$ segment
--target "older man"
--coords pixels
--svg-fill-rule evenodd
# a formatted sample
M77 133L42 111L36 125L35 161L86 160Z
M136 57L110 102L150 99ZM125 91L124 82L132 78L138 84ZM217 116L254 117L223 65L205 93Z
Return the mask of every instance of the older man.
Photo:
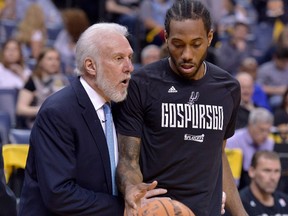
M272 138L269 137L273 123L273 115L267 109L263 108L255 108L250 112L247 126L243 128L236 130L234 136L228 139L226 147L229 148L240 148L243 153L243 170L241 176L239 188L240 189L248 185L250 181L248 174L248 170L250 166L252 157L253 157L254 153L260 150L268 150L272 151L274 146L274 142Z
M109 114L105 115L111 101L118 102L125 99L128 85L133 66L131 61L133 52L126 37L128 33L126 27L116 24L102 23L93 25L82 34L76 45L76 58L78 77L72 81L70 86L63 89L53 95L44 102L38 114L31 133L30 146L20 204L20 215L50 216L63 215L95 215L99 216L116 215L123 216L124 206L123 199L118 196L114 178L117 161L117 141L116 134L112 121L111 133L108 133L108 128L104 127L109 123ZM114 138L111 142L107 137ZM115 149L110 151L110 147Z

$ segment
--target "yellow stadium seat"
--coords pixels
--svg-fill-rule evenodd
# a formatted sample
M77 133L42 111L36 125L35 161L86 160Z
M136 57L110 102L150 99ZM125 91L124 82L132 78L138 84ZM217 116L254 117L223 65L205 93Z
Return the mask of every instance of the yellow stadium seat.
M6 180L7 183L14 169L16 169L20 168L25 169L28 152L29 148L29 144L7 144L3 145L2 151L4 166Z
M234 178L237 184L239 181L241 176L242 168L243 154L242 150L237 148L233 149L225 148L225 153L227 157L232 173Z

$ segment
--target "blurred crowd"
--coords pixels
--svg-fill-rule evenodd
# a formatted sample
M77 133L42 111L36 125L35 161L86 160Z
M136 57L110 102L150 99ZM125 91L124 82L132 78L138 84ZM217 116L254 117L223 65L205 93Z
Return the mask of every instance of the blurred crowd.
M164 22L166 10L171 6L174 0L72 0L68 1L36 0L0 0L0 91L10 89L17 90L17 95L14 106L16 120L11 122L11 128L30 130L34 119L43 101L51 94L69 84L70 80L77 75L74 71L75 66L74 47L81 33L93 23L105 21L116 22L127 26L131 34L129 40L135 52L134 59L135 68L158 60L167 57L164 35ZM240 148L243 153L243 165L239 189L250 184L250 178L248 173L253 154L259 150L276 150L275 145L284 144L288 145L288 1L284 0L201 0L211 11L213 22L214 35L213 42L207 53L207 60L226 70L238 79L241 87L241 102L238 117L236 134L227 143L227 148ZM278 189L288 193L288 177L287 170Z

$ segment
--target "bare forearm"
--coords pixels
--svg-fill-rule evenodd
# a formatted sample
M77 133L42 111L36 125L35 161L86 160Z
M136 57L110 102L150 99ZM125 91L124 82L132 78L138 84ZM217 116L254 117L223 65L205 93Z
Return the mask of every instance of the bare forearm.
M142 174L139 167L136 167L128 163L130 162L126 161L120 160L122 161L119 161L117 169L117 174L118 180L117 178L119 190L124 194L127 187L131 185L135 185L141 183L143 180Z
M222 155L223 169L223 189L226 194L227 198L226 207L231 214L233 216L243 216L248 215L245 210L242 204L237 188L235 184L229 164L226 156L224 152Z
M119 190L124 194L127 187L141 183L143 181L143 177L140 168L139 164L140 144L140 139L138 138L119 135L118 142L119 140L119 162L117 168L117 179Z

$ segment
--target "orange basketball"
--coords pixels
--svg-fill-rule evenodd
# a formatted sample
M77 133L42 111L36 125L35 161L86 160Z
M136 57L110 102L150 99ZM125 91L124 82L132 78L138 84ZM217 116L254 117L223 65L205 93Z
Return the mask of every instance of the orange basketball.
M160 199L154 199L142 207L138 210L138 216L195 216L195 215L187 206L180 202L175 200L171 200L163 198L158 198Z

